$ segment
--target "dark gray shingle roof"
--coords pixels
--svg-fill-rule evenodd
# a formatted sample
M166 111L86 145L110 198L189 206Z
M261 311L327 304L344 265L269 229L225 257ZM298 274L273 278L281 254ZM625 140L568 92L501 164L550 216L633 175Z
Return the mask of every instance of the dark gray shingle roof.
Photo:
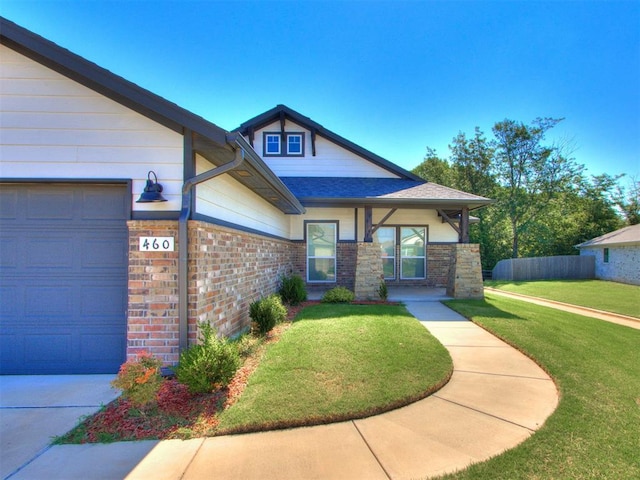
M307 203L336 201L349 202L365 201L375 203L392 203L443 204L447 203L474 206L480 206L492 203L489 199L440 185L430 182L407 179L346 177L281 177L282 181L303 204Z

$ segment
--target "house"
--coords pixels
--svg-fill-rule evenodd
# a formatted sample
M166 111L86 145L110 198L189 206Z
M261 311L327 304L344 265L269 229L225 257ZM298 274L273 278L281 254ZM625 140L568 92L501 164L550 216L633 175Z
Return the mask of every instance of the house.
M640 285L640 225L632 225L606 234L580 244L576 246L580 251L580 256L595 256L595 276L599 279L636 285Z
M231 133L5 19L0 19L0 256L1 374L113 373L127 357L146 350L174 365L181 351L197 338L197 322L210 322L221 334L234 335L247 328L249 303L277 290L282 274L301 274L311 289L345 285L363 299L374 295L383 276L388 283L445 287L456 297L482 296L479 247L468 243L469 211L487 205L490 200L427 182L282 105L254 118Z

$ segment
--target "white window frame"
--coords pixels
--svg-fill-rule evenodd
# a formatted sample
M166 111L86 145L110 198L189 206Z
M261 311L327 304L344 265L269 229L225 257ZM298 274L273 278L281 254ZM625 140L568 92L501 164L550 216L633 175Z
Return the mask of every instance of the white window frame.
M378 228L374 234L374 238L380 243L381 249L381 254L383 259L392 259L393 271L393 276L388 277L386 276L383 278L386 280L395 280L397 277L397 233L398 229L394 226L383 226ZM384 229L388 229L393 230L393 256L386 255L386 252L383 250L382 245L379 241L377 235L379 231ZM384 271L384 265L383 268Z
M265 133L264 142L264 152L265 156L277 156L281 155L282 147L282 139L281 134L277 133ZM272 152L268 151L269 145L274 141L271 139L277 139L278 148L277 152Z
M426 259L427 257L427 226L401 226L399 230L400 258L400 280L422 280L426 279L427 271ZM424 256L419 256L403 255L402 249L403 231L406 229L422 229L424 233L424 246L423 244ZM408 259L422 259L423 263L423 267L424 275L419 277L408 277L404 275L403 260Z
M338 221L305 221L305 228L306 258L307 282L312 283L336 283L338 274L337 269L337 252L338 230ZM310 226L317 225L327 225L329 224L334 225L333 252L333 256L321 255L310 255L310 237L309 232ZM310 279L310 260L315 260L317 259L333 259L333 264L334 278L327 280Z
M304 155L304 142L302 133L290 133L286 135L287 144L286 142L287 154L289 156L300 156ZM300 151L298 152L291 152L289 148L290 144L289 141L293 138L298 138L299 140L298 144Z
M304 157L305 151L305 132L263 132L263 157ZM289 138L299 138L299 142L300 152L291 152L289 149ZM270 141L274 144L277 140L278 152L269 152L268 148Z

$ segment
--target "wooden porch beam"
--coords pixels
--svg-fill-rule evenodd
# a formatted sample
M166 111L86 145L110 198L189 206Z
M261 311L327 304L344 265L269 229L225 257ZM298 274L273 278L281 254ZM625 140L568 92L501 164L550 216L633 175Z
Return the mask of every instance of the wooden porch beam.
M372 208L369 204L364 207L365 211L365 223L364 242L369 243L373 242L373 229L372 212Z
M383 217L379 223L374 226L373 226L371 234L373 235L380 227L384 225L387 220L397 211L397 208L393 208Z
M437 209L438 214L442 217L444 221L446 221L458 234L460 238L461 233L461 229L455 223L443 210L439 209Z
M460 243L468 244L470 240L469 237L469 207L463 207L461 212L460 219Z

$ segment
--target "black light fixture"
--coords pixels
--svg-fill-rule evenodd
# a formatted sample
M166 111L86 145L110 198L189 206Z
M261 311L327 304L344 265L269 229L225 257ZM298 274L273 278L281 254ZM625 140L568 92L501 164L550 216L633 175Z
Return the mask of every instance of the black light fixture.
M140 197L136 202L137 203L165 202L168 201L161 194L163 188L161 184L159 184L155 172L149 170L148 177L144 190ZM155 181L151 179L152 173Z

